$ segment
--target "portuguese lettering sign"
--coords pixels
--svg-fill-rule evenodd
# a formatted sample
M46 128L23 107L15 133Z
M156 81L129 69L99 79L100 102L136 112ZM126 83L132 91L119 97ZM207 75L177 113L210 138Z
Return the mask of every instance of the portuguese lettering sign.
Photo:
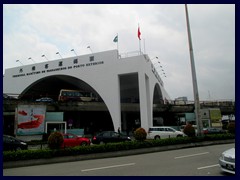
M36 68L33 64L32 68L32 72L24 72L24 71L23 67L19 69L19 73L17 74L12 75L13 78L24 77L29 76L42 74L47 73L58 71L62 71L66 70L82 68L93 66L100 65L104 64L104 61L98 61L96 62L92 62L81 64L75 64L71 66L60 67L56 68L49 69L48 70L49 66L48 64L45 64L45 70L37 71L36 72ZM59 62L59 66L61 64L62 66L62 63ZM74 62L75 63L77 61L74 61ZM78 59L74 59L76 60Z

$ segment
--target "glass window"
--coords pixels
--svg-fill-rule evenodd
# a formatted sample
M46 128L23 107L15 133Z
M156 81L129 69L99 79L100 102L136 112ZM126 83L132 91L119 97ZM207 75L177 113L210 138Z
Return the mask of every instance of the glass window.
M36 71L34 70L36 69L34 65L32 68L32 71Z
M68 135L64 135L64 139L67 139L68 137Z
M63 64L63 62L61 60L59 63L59 66L62 66Z
M74 59L73 62L73 64L77 64L78 63L78 59Z
M68 139L73 139L75 137L72 135L67 136L70 138Z
M110 136L110 132L106 132L102 135L105 137L109 137Z
M90 62L94 61L94 56L90 56L89 58Z

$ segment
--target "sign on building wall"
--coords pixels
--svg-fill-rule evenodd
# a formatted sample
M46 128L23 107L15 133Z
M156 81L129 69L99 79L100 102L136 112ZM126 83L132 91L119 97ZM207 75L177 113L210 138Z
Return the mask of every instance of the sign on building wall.
M30 135L43 134L44 132L44 125L46 109L46 105L18 105L16 112L17 128L17 135Z
M220 121L222 117L221 114L221 110L218 108L214 109L210 109L210 118L212 121L213 122L219 122Z
M64 113L62 112L46 112L45 122L46 120L46 122L49 121L63 121L63 119Z

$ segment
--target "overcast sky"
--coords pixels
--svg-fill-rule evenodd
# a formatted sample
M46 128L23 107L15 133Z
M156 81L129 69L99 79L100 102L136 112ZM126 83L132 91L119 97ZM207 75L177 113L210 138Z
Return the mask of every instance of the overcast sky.
M115 49L117 48L116 43L112 42L117 33L119 37L119 54L123 53L135 51L139 50L139 42L137 36L137 29L139 23L141 32L142 44L142 49L151 59L157 56L160 59L153 59L154 64L159 60L167 77L161 76L165 84L165 88L172 99L179 97L186 96L189 100L193 100L193 90L189 51L184 4L170 5L163 4L141 5L140 4L128 5L121 4L117 5L97 5L69 4L58 5L54 4L40 5L11 5L5 4L3 7L3 75L5 69L22 65L15 60L20 60L25 66L34 62L28 59L30 57L36 62L43 62L47 60L42 57L44 53L49 60L59 59L59 55L55 52L59 52L62 57L70 57L75 55L71 50L73 48L78 55L82 55L91 53L87 46L90 46L93 52L98 52ZM208 4L206 5L188 5L196 71L200 100L235 100L235 5L227 4L218 5L216 4ZM159 73L163 71L159 66Z

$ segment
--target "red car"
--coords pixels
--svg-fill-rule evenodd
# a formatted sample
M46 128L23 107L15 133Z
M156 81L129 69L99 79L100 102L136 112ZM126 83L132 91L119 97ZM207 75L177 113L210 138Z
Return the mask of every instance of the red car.
M64 141L62 145L63 148L68 147L83 146L85 146L90 145L90 141L89 139L84 137L80 137L76 135L68 133L67 134L63 134L63 137Z

